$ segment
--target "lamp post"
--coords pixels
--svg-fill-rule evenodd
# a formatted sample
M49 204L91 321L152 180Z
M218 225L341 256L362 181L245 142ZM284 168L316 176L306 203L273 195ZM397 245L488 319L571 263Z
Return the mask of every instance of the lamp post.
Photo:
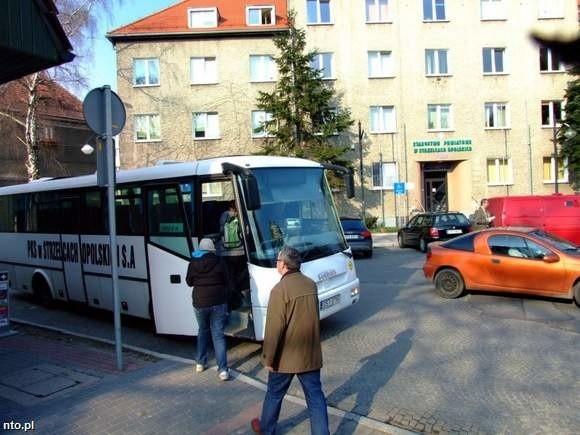
M366 214L365 205L365 193L364 186L363 163L363 153L362 140L365 133L363 129L360 121L358 121L358 134L359 156L359 168L361 187L361 193L362 219L364 223Z
M557 193L559 192L558 179L558 149L557 144L558 146L557 136L558 130L557 123L557 122L554 118L553 127L553 144L554 166L554 192Z

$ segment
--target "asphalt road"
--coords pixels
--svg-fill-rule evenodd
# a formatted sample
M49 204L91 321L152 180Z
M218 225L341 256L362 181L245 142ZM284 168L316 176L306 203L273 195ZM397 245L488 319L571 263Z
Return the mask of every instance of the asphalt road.
M330 405L419 432L509 433L514 434L544 433L579 434L580 420L580 309L571 302L478 295L469 295L456 300L444 300L435 295L432 285L424 279L421 271L424 255L411 249L400 249L378 241L373 258L357 260L356 267L363 286L360 302L346 310L322 321L324 365L323 383ZM71 309L61 308L48 310L33 303L27 298L12 294L10 317L113 340L112 316L88 311L81 316ZM193 359L196 339L185 337L155 336L147 323L123 318L122 342L159 352ZM249 376L265 381L266 375L258 360L260 345L252 342L228 339L228 349L231 366ZM295 384L290 392L300 396L300 387Z

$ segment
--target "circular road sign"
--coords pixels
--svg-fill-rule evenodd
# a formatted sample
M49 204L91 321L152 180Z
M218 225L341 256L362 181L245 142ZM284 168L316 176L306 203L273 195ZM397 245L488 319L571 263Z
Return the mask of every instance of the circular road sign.
M86 96L83 102L83 113L88 126L98 135L102 136L106 135L105 103L106 92L105 91L107 87L99 87L91 90ZM117 94L109 88L111 99L111 113L112 135L115 136L121 132L125 124L126 118L126 113L125 108L121 100Z

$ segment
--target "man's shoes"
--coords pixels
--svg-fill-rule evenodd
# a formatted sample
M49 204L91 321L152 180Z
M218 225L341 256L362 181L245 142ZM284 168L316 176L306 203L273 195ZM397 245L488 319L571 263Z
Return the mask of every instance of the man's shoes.
M196 373L201 373L205 370L205 366L202 364L196 364L196 365L195 369Z
M221 381L226 381L230 379L229 371L230 370L226 369L222 371L221 371L218 376Z
M261 427L260 420L257 418L256 418L251 421L251 427L254 433L259 434L261 434Z

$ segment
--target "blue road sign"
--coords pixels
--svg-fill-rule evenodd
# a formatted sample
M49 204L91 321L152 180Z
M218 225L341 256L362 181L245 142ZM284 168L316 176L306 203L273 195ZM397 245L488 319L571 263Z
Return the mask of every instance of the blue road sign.
M397 195L401 195L405 194L406 189L405 188L405 183L403 182L395 182L394 185L394 193Z

